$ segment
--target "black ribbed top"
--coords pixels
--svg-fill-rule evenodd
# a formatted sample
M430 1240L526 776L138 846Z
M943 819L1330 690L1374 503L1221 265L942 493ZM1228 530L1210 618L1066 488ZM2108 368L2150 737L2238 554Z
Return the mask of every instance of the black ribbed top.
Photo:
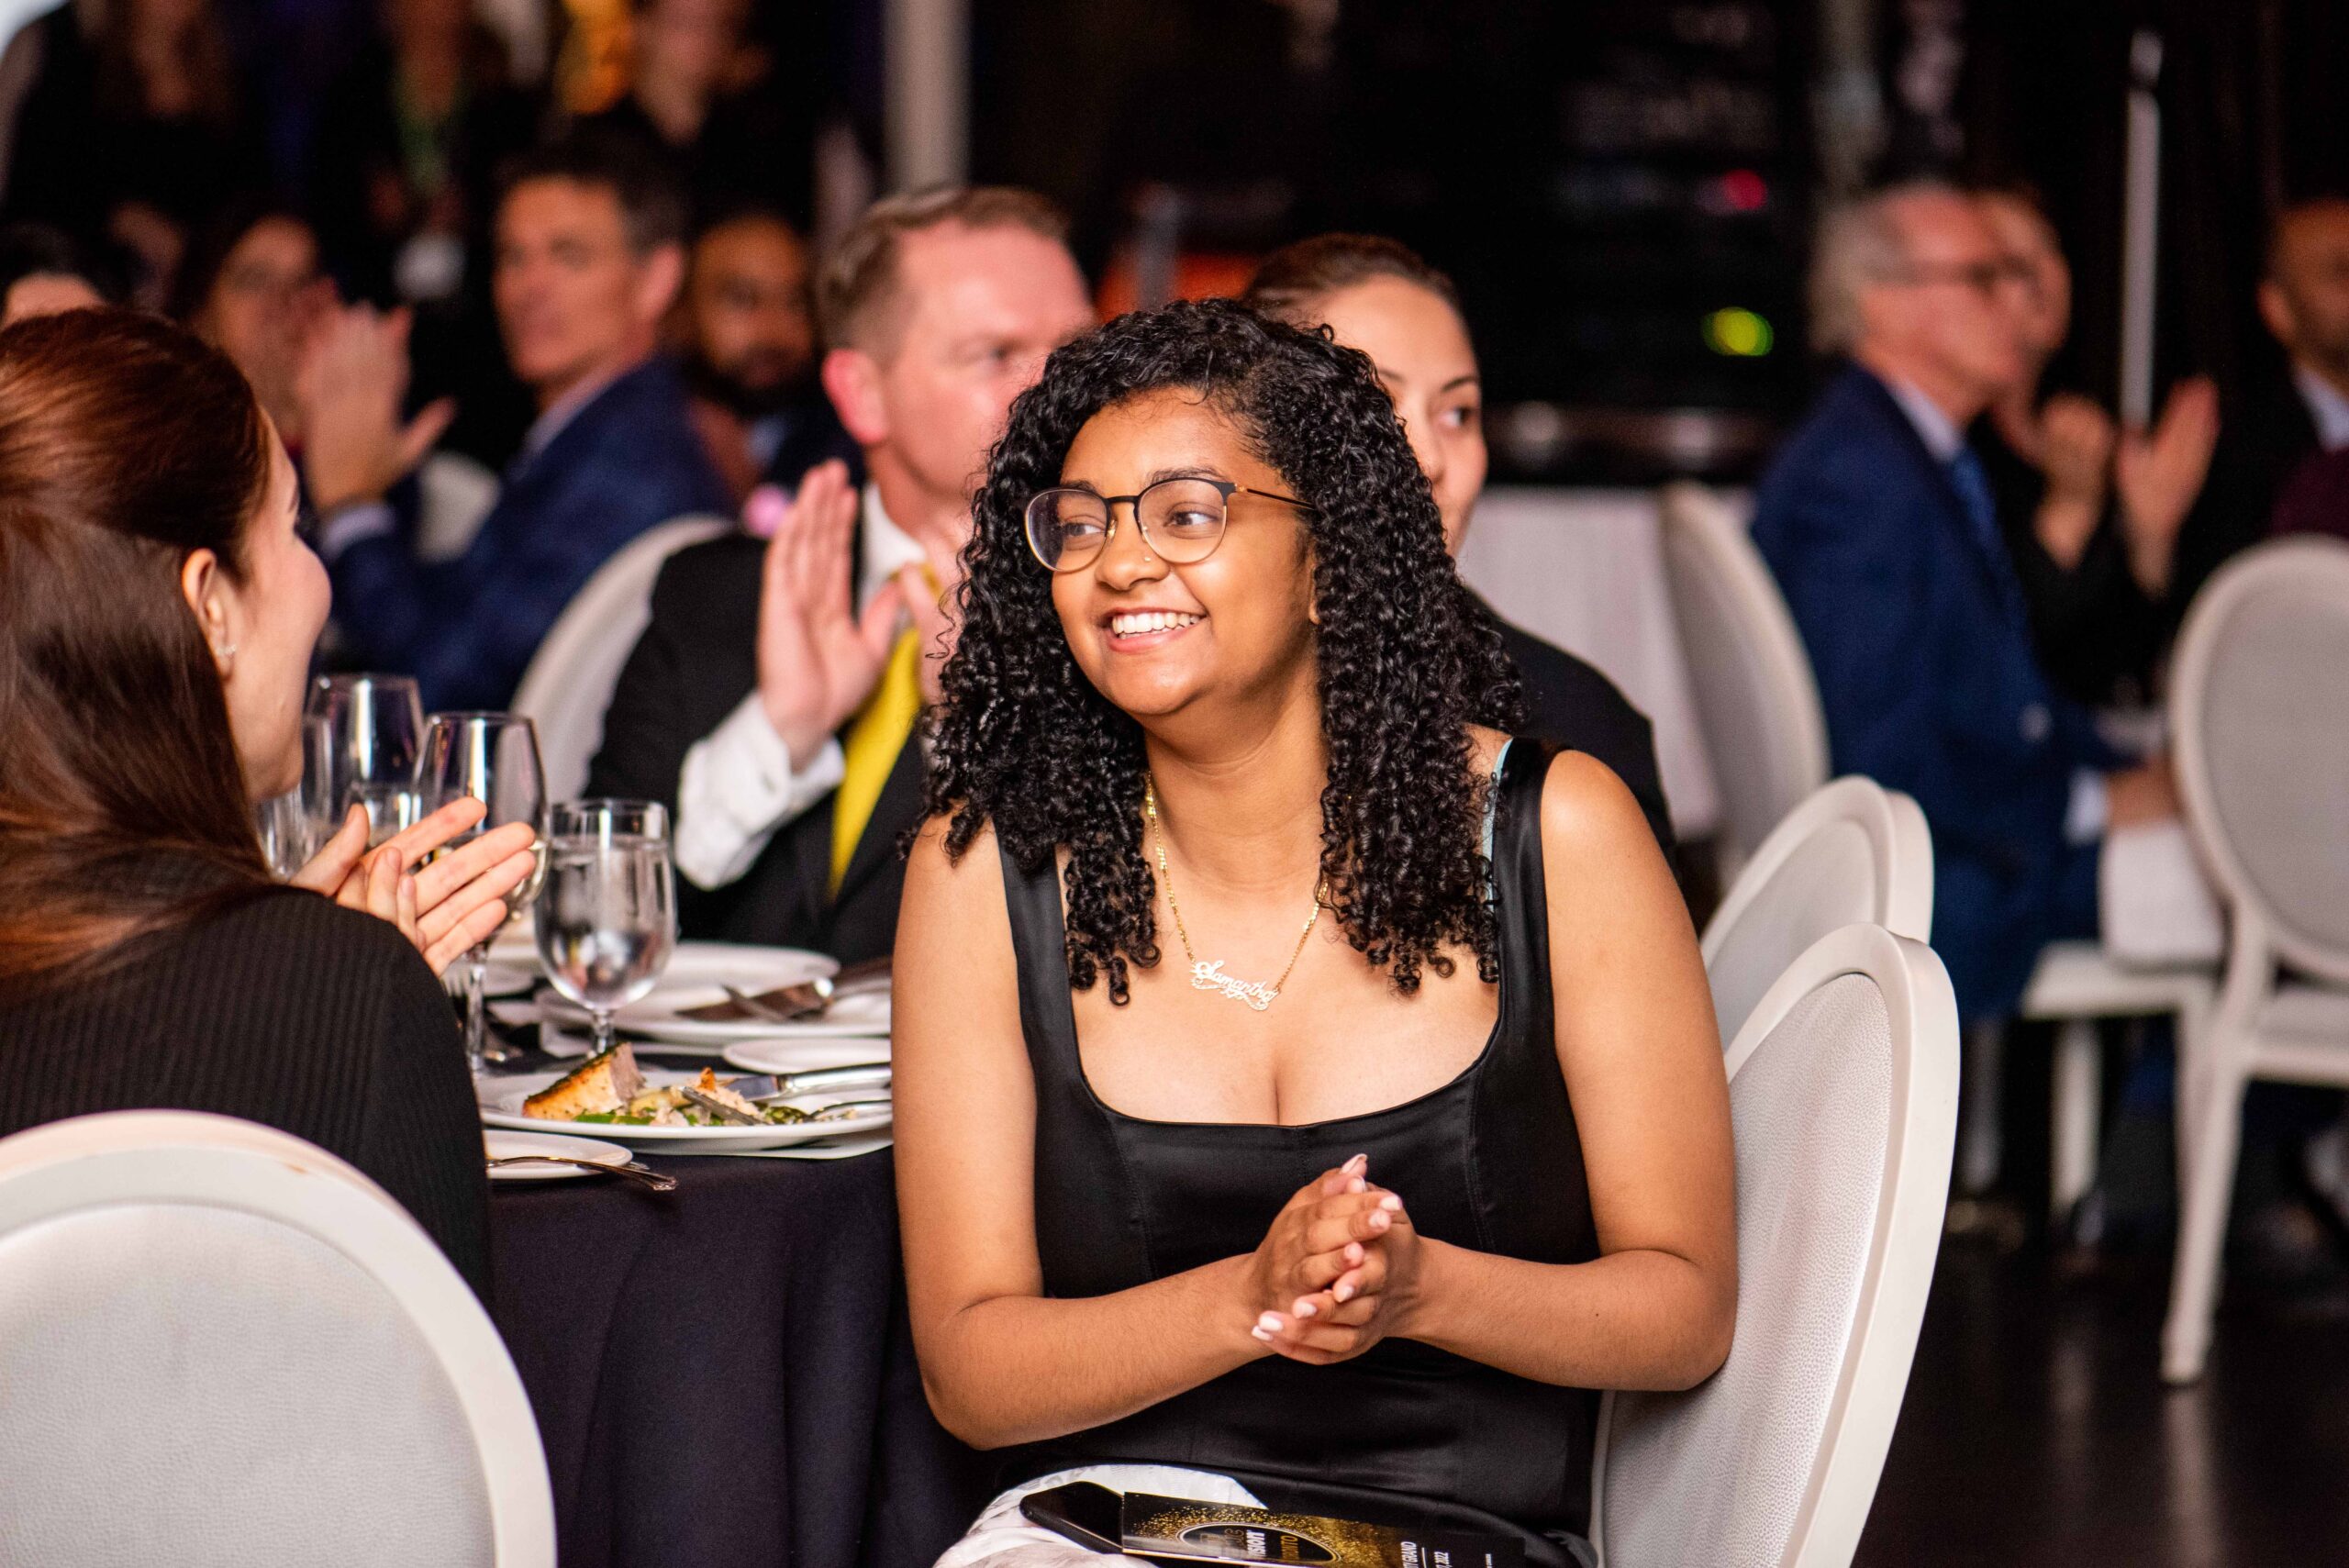
M224 1114L280 1128L345 1159L380 1184L415 1217L485 1300L488 1293L487 1193L479 1120L451 1006L428 965L391 925L311 894L285 888L266 893L220 917L144 942L139 955L95 976L0 1008L0 1135L73 1116L117 1109L175 1108Z

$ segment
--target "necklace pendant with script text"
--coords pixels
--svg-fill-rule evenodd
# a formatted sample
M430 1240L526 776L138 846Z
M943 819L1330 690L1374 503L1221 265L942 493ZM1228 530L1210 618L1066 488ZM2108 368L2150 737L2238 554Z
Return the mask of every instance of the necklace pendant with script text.
M1276 987L1264 983L1244 981L1221 973L1223 961L1195 961L1192 965L1191 983L1196 989L1218 992L1226 997L1241 1002L1256 1011L1264 1011L1280 993Z

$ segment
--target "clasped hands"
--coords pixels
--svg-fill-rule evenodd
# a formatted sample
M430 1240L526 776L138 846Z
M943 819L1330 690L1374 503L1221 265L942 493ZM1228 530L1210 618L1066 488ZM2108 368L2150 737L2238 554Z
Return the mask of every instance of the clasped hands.
M373 850L368 850L369 824L364 809L353 805L340 828L288 882L390 922L416 947L437 975L471 948L493 937L507 918L506 895L529 879L535 868L535 831L529 823L508 822L425 864L426 858L479 824L487 807L480 800L465 796L443 806Z
M1276 1354L1310 1364L1325 1365L1354 1358L1390 1334L1403 1333L1419 1280L1420 1243L1400 1197L1368 1182L1366 1156L1358 1154L1297 1191L1276 1217L1243 1273L1246 1310L1254 1316L1249 1333Z

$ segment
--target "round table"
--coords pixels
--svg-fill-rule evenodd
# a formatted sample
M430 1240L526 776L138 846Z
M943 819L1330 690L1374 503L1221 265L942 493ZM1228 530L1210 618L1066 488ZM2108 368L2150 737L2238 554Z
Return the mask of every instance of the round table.
M691 1157L646 1160L679 1182L666 1195L609 1179L493 1184L492 1227L496 1319L532 1401L545 1446L564 1568L737 1568L927 1567L974 1518L986 1493L985 1462L949 1437L930 1416L915 1366L899 1273L891 1152L832 1161Z

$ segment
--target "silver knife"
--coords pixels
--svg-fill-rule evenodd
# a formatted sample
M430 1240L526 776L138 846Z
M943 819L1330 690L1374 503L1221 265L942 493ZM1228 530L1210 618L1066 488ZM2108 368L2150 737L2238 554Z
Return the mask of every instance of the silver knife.
M892 1084L892 1065L887 1061L785 1073L755 1075L728 1080L723 1086L753 1102L852 1088L885 1087Z

